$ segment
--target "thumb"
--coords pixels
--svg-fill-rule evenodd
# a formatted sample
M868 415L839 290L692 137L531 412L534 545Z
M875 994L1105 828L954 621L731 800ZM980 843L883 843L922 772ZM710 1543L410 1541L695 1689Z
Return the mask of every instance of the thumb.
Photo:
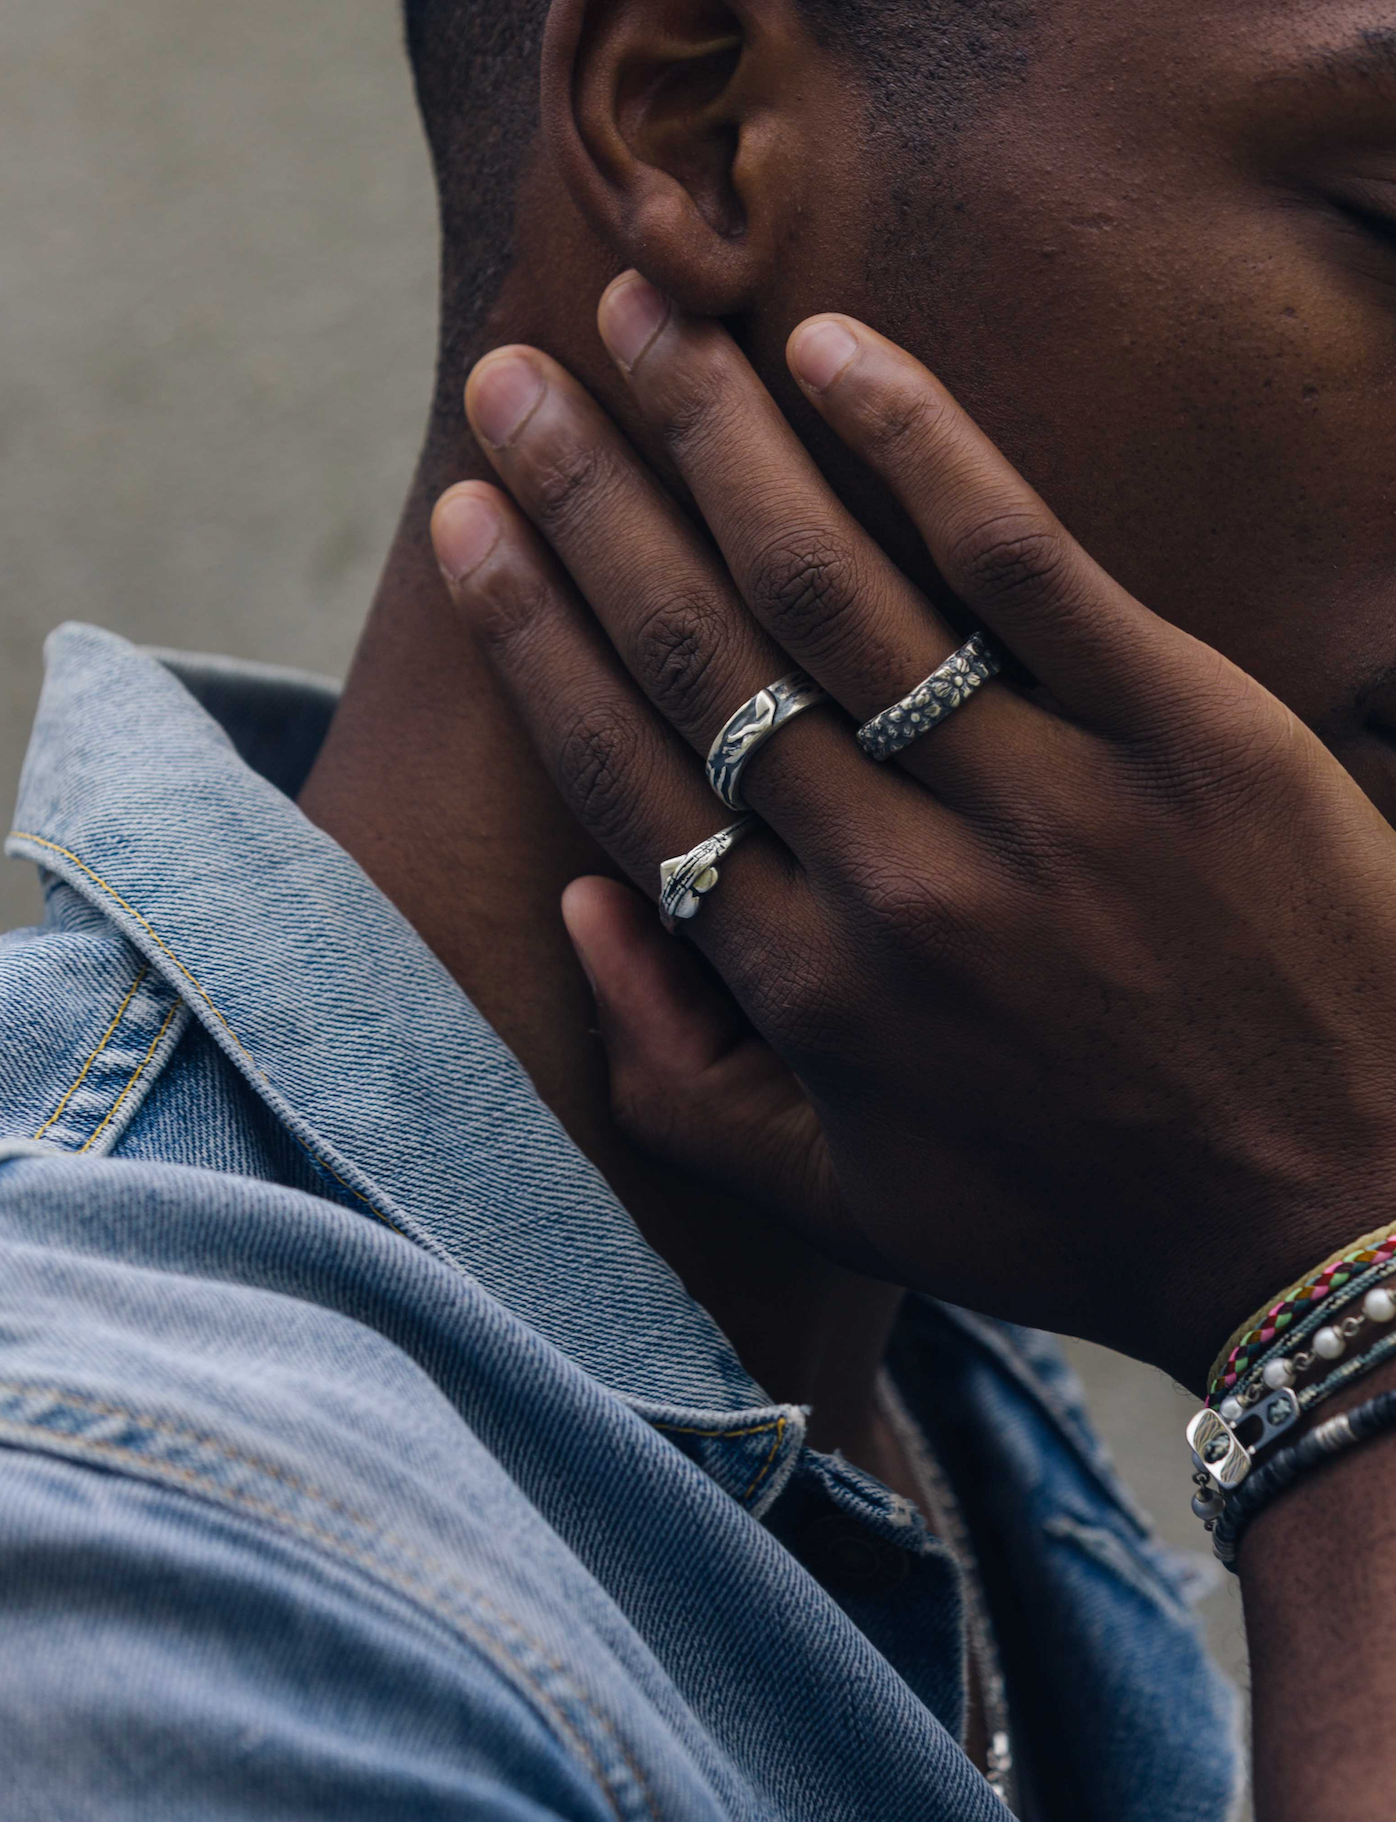
M751 1029L726 990L707 972L692 947L665 934L647 900L614 880L591 876L574 882L563 895L562 910L569 936L592 986L610 1067L613 1118L632 1143L671 1166L773 1210L805 1230L819 1229L829 1243L847 1245L850 1229L818 1117L796 1076Z

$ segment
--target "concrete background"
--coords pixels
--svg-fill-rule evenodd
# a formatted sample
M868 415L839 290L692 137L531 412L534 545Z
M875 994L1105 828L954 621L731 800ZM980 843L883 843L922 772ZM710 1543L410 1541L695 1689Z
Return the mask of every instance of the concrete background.
M40 676L42 636L63 618L88 619L134 638L343 672L405 489L428 400L434 316L434 217L429 175L399 49L395 0L48 0L0 7L0 793L11 802ZM1072 1343L1105 1436L1171 1542L1198 1547L1181 1431L1191 1406L1156 1372ZM1239 1598L1229 1581L1206 1605L1217 1653L1235 1675L1243 1666ZM31 920L37 901L30 874L8 861L0 869L0 928Z

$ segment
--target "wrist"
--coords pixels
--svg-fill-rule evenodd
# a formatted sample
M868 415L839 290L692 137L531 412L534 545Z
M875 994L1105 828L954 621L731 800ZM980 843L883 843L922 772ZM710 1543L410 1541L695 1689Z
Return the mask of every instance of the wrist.
M1279 1564L1303 1565L1331 1556L1334 1566L1354 1549L1364 1548L1375 1539L1391 1540L1395 1508L1388 1490L1396 1486L1396 1434L1395 1430L1315 1468L1257 1516L1241 1541L1236 1563L1243 1582L1270 1583ZM1297 1443L1321 1424L1348 1413L1384 1392L1396 1391L1396 1360L1388 1360L1361 1381L1343 1389L1321 1408L1303 1415L1285 1441Z
M1180 1384L1216 1405L1229 1387L1216 1388L1215 1379L1239 1343L1250 1331L1267 1329L1270 1314L1310 1284L1324 1294L1329 1287L1317 1284L1325 1269L1361 1252L1365 1243L1396 1232L1396 1210L1391 1209L1389 1194L1364 1201L1354 1198L1349 1212L1288 1222L1276 1218L1241 1254L1219 1262L1214 1254L1191 1274L1188 1289L1173 1301L1173 1310L1191 1310L1188 1320L1175 1324L1171 1347L1157 1358Z
M1212 1534L1217 1556L1234 1569L1240 1540L1257 1517L1296 1483L1339 1454L1357 1448L1396 1425L1396 1397L1369 1389L1396 1349L1396 1223L1340 1249L1244 1324L1211 1370L1206 1403L1186 1428L1197 1489L1192 1510Z
M1367 1773L1385 1762L1359 1751L1335 1768L1332 1747L1335 1739L1378 1742L1387 1736L1393 1689L1389 1629L1384 1621L1396 1591L1396 1432L1387 1432L1315 1469L1257 1516L1241 1541L1238 1562L1251 1669L1256 1814L1270 1818L1342 1816L1352 1822L1373 1822L1392 1813L1385 1774L1367 1786ZM1303 1422L1304 1431L1383 1392L1396 1391L1396 1362L1389 1362Z

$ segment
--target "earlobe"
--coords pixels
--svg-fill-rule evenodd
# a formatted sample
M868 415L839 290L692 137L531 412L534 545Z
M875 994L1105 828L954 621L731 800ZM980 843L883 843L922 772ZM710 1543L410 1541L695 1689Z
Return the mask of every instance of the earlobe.
M545 141L585 219L614 248L618 264L632 264L685 308L701 315L736 316L751 308L768 265L770 237L764 230L771 199L763 162L772 148L772 116L761 104L748 7L735 0L554 0L544 42L541 105Z

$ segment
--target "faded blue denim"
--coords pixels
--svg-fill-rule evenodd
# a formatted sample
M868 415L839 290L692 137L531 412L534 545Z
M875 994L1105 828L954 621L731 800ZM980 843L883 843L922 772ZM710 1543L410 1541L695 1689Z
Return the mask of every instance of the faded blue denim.
M254 667L147 653L87 627L56 633L9 850L43 870L46 923L0 939L0 1806L12 1822L81 1818L675 1818L994 1822L1004 1811L957 1745L965 1704L961 1596L948 1554L904 1502L843 1462L808 1449L803 1411L770 1402L535 1096L525 1073L392 906L292 802L334 709L330 685ZM1203 1655L1184 1566L1159 1550L1091 1435L1073 1382L1048 1340L921 1300L908 1308L889 1362L906 1401L950 1453L979 1538L1014 1692L1016 1730L1051 1818L1096 1822L1222 1822L1234 1809L1239 1762L1234 1698ZM829 1557L830 1522L859 1548Z

